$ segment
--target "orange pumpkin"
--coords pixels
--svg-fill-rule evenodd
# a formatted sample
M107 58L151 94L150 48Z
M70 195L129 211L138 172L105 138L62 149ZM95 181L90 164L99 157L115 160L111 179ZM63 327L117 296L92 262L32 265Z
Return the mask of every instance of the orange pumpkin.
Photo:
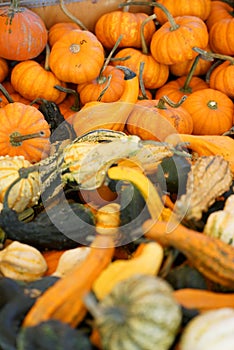
M141 50L129 47L121 50L115 55L115 59L113 62L114 65L120 64L129 68L133 71L139 76L140 72L140 67L141 63L144 63L144 69L142 74L142 78L144 85L146 89L155 89L160 87L164 85L168 78L169 74L169 70L168 65L163 64L156 61L149 52L144 36L144 28L148 21L153 19L156 17L153 15L148 17L141 23L141 29L140 33L141 37ZM129 59L122 60L127 57Z
M42 113L35 107L18 102L8 104L4 107L0 109L0 122L1 126L0 135L0 155L3 156L7 155L12 156L18 156L22 155L27 160L33 163L37 162L48 155L50 144L50 128Z
M97 37L102 43L104 47L111 50L120 35L123 35L123 39L121 41L119 45L120 48L127 47L141 48L140 27L142 23L148 16L146 13L133 13L123 10L117 10L102 15L97 21L95 27L95 33ZM147 44L149 44L152 36L156 29L154 23L151 21L146 24L144 28L144 33L145 39Z
M169 105L166 105L164 99L158 100L144 100L138 101L129 116L127 120L126 127L127 131L131 134L138 135L141 139L146 140L150 140L163 141L167 136L176 132L181 133L185 133L191 134L193 129L193 122L191 117L189 113L181 106L177 107L173 107Z
M65 34L71 30L77 29L81 29L76 23L72 22L59 22L61 23L56 23L49 29L48 34L48 41L51 47L52 47L54 43L58 40Z
M178 63L189 59L193 59L197 54L193 51L192 47L199 47L203 49L208 46L208 38L209 40L208 31L205 22L198 17L192 16L181 16L173 18L168 10L159 3L158 7L162 8L168 19L152 36L150 47L151 53L155 60L161 63L168 64L168 65Z
M0 57L11 60L21 61L37 57L44 49L46 45L48 37L46 26L40 16L25 7L19 6L19 0L12 0L10 6L5 6L0 8Z
M220 135L227 131L232 127L233 123L234 109L234 105L231 99L226 95L222 92L214 89L210 88L196 91L189 95L183 103L183 107L189 112L193 120L193 135Z
M108 64L97 78L89 82L81 84L78 84L77 88L80 98L81 104L83 105L91 101L95 101L99 100L103 102L113 102L118 100L121 96L123 94L125 82L124 79L124 72ZM106 91L103 93L104 89Z
M187 76L183 76L173 80L172 80L165 84L160 88L156 91L155 98L158 99L165 95L167 96L172 100L176 102L180 100L184 95L188 96L192 93L196 91L208 88L209 86L203 79L199 77L193 76L189 82L188 83Z
M221 91L231 98L234 98L234 58L233 61L226 61L221 64L213 69L211 73L209 78L209 82L210 88L215 89Z
M227 55L234 55L234 34L233 36L234 30L234 17L230 17L232 18L225 18L220 20L213 24L209 32L209 43L212 51L222 54Z
M211 27L220 20L223 19L231 19L233 16L233 7L227 3L223 1L212 1L211 3L211 7L209 15L206 21L206 24L208 28L208 31L210 31Z
M157 3L164 5L170 12L174 17L181 16L186 16L186 15L199 17L200 18L205 21L209 15L211 7L211 0L173 0L175 1L167 0L157 0ZM167 20L167 18L163 11L159 8L158 7L154 7L154 13L156 14L158 22L161 24L165 23Z
M45 64L44 68L40 63L35 60L26 60L17 64L16 64L12 70L10 79L13 87L18 93L26 99L31 101L37 98L43 98L50 101L57 103L61 102L66 98L66 94L54 88L55 85L67 86L61 81L56 77L54 73L49 70Z

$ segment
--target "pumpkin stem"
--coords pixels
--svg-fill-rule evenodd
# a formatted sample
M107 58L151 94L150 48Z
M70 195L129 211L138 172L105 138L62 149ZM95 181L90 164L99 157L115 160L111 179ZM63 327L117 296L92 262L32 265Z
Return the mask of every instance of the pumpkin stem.
M150 2L152 3L141 1L137 2L131 1L133 2L128 2L127 4L123 3L119 5L119 7L123 7L127 5L130 5L151 6L160 8L164 13L166 16L171 26L170 30L173 31L178 29L179 27L178 23L177 25L176 23L173 16L172 15L165 6L159 3L155 2Z
M123 37L122 33L118 38L115 44L109 54L105 61L105 62L101 69L97 80L102 79L103 79L103 78L102 74L105 69L110 62L113 55L120 43Z
M231 64L234 64L234 58L232 56L220 54L218 53L209 52L201 49L202 48L194 47L193 50L201 55L202 58L209 61L213 61L216 58L222 60L230 61Z
M138 97L139 100L148 99L148 97L147 97L144 83L143 76L143 72L145 64L145 62L140 62L139 77L139 82L142 95L142 97Z
M207 105L208 107L213 110L217 110L218 106L217 101L211 100L207 103Z
M112 75L110 75L107 77L107 81L106 85L101 92L97 100L97 101L101 101L101 100L103 96L107 90L109 88L112 77Z
M45 136L44 131L40 131L36 133L22 135L17 131L11 134L9 138L10 138L10 141L11 145L16 147L21 145L23 141L35 138L39 138Z
M180 88L180 91L186 93L191 93L192 91L192 89L189 85L193 76L194 72L196 68L200 58L201 58L201 56L199 53L195 58L189 72L187 76L184 84L182 88Z
M78 19L68 10L64 3L64 0L59 0L59 4L61 9L63 13L75 23L79 26L80 26L81 29L89 31L88 30L88 28Z
M0 82L0 90L2 93L6 98L9 103L14 103L14 101L8 92L2 84Z
M80 100L79 95L76 90L69 88L63 87L59 85L55 85L54 88L60 91L65 93L72 94L75 98L74 103L70 108L71 110L76 112L80 110Z
M165 109L167 108L165 104L168 104L170 107L175 108L179 107L187 98L187 96L186 95L182 96L182 98L176 103L171 100L168 96L164 95L160 98L160 99L157 105L155 106L160 109Z
M44 68L46 71L50 71L49 61L50 49L48 42L46 45L46 49L45 58Z
M151 14L153 15L147 17L142 23L140 29L141 44L142 48L142 53L146 55L149 53L149 52L146 42L144 34L144 28L147 23L152 20L156 19L156 15L155 14Z
M217 61L212 64L212 65L208 70L205 76L205 80L208 85L210 82L210 76L214 69L219 66L222 62L222 60L217 60Z

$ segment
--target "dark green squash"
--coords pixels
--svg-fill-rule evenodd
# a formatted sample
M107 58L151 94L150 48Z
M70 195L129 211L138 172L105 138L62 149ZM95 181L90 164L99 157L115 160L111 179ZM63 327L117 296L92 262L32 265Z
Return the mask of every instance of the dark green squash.
M75 203L68 204L67 202L62 202L57 205L37 215L33 221L26 223L19 220L16 212L10 209L3 209L0 215L0 227L5 231L7 239L20 241L22 243L28 244L42 250L59 250L75 248L81 243L90 244L92 240L89 237L95 237L95 219L93 214L90 209L84 206L83 204ZM88 242L86 239L88 236Z
M35 302L38 297L47 289L55 283L58 279L58 277L52 276L46 276L36 281L28 283L22 284L22 288L16 293L14 297L7 302L0 310L0 350L16 350L16 338L20 328L23 320L25 316Z
M166 190L170 193L175 193L179 196L184 193L185 193L186 189L187 177L189 172L191 168L191 164L189 162L185 157L174 154L172 157L167 157L163 159L158 168L156 175L156 181L164 188L166 184Z
M57 320L48 320L50 321L43 322L36 326L32 327L27 327L21 328L17 338L17 350L59 350L63 349L70 350L92 350L92 346L88 336L80 330L74 329L69 325Z

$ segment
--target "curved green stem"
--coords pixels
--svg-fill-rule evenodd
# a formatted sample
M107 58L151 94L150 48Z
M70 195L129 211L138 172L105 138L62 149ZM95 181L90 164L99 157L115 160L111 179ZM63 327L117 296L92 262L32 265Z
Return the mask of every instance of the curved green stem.
M2 93L6 98L9 103L14 103L14 101L8 92L2 84L0 82L0 90Z
M176 30L179 28L179 25L177 24L176 23L173 16L172 15L165 6L159 3L155 2L140 2L142 1L137 2L131 1L133 2L124 3L120 4L119 7L123 7L127 5L129 6L130 5L148 6L157 7L161 9L163 11L167 18L169 22L171 27L170 29L171 31Z
M105 62L100 71L98 79L100 79L102 76L102 74L105 69L110 62L112 57L114 53L118 47L120 43L123 38L123 37L122 33L118 38L115 44L109 54L105 61Z
M48 42L46 45L46 49L45 58L44 68L46 71L50 71L49 61L50 49Z
M151 14L153 15L147 17L142 23L140 29L141 44L142 48L142 53L146 55L149 53L149 52L146 42L144 34L144 28L147 23L152 20L156 19L156 15L155 14Z
M59 4L61 9L63 13L75 23L82 29L84 30L88 30L88 28L68 10L64 3L64 0L59 0Z
M182 98L176 103L171 100L168 96L164 95L160 98L160 99L157 105L155 106L160 109L164 109L168 108L166 106L167 103L170 107L174 108L178 108L177 107L181 106L181 105L187 98L187 96L186 95L182 96Z
M189 86L190 83L193 76L195 70L199 61L200 57L201 57L200 54L196 56L191 67L189 72L187 76L184 84L182 88L180 88L180 91L185 93L189 92L189 94L192 90Z
M142 99L148 99L148 97L147 97L144 83L143 78L143 72L145 63L144 62L140 62L139 77L139 83L142 94Z
M209 84L210 80L210 76L214 69L220 65L222 62L223 64L222 60L217 60L208 70L206 74L205 79L206 83Z
M74 103L70 108L71 110L76 112L80 110L80 100L79 95L76 90L70 88L66 88L59 85L56 85L53 87L60 91L65 93L72 94L75 98Z

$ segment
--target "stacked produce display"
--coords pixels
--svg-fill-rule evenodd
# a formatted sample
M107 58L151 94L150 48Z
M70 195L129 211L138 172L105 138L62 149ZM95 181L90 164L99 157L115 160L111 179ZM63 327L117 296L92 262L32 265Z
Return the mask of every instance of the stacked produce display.
M210 0L114 1L49 2L41 7L26 1L0 2L0 289L0 349L5 350L55 349L110 350L204 350L208 348L231 350L234 346L234 127L234 2ZM83 6L94 10L82 17Z

